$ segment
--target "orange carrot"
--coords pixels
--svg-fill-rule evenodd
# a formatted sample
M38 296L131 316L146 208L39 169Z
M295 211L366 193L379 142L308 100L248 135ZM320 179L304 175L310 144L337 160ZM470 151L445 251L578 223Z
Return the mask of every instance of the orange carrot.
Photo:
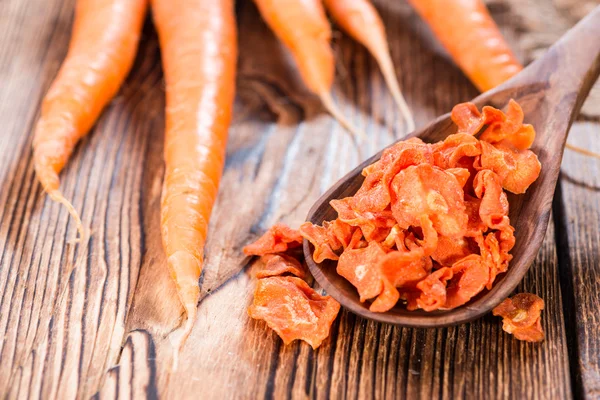
M77 0L74 24L68 53L55 80L43 100L40 118L35 128L33 144L35 172L44 189L52 199L63 204L76 221L79 234L83 236L84 230L77 212L69 201L65 199L59 189L60 183L58 175L67 162L76 144L91 128L99 116L102 110L116 94L127 75L133 63L147 7L147 0Z
M233 0L151 0L154 19L159 38L166 86L165 174L161 205L161 225L163 246L166 254L168 267L187 317L182 333L176 344L178 352L193 328L200 293L198 284L203 264L203 248L207 234L208 222L217 193L225 158L228 129L230 124L234 99L237 43Z
M374 6L367 0L324 0L325 7L339 26L347 33L357 41L365 46L376 59L381 69L383 76L407 124L408 132L414 131L415 126L413 118L399 87L394 68L390 54L384 26L382 21Z
M486 91L500 84L522 70L522 66L516 59L485 6L481 0L409 0L409 2L426 22L457 64L479 90Z
M321 0L254 0L263 18L278 38L288 47L295 59L300 73L307 87L319 96L326 109L350 132L358 137L365 137L364 133L355 129L336 106L330 93L334 78L335 70L334 58L330 43L331 39L331 28L324 11Z

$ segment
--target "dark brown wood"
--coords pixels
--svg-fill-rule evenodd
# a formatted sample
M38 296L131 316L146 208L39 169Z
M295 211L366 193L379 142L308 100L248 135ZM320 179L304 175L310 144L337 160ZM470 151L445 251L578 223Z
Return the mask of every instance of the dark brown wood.
M598 219L597 192L582 185L565 199L574 208L557 227L557 237L569 229L574 283L580 285L574 305L563 275L565 254L555 242L552 222L537 258L517 290L536 293L547 301L542 323L547 335L544 344L523 344L502 331L499 319L488 316L469 324L441 329L413 329L372 322L344 310L334 325L330 339L316 352L303 342L286 346L261 322L250 320L246 313L255 283L241 248L277 220L298 227L319 194L361 161L343 129L325 114L318 101L303 89L290 59L259 18L251 1L239 1L240 55L237 105L228 147L228 160L217 204L211 222L199 317L176 372L170 369L172 349L166 335L177 326L182 311L164 267L157 213L163 172L162 159L164 93L157 42L150 20L145 28L136 65L122 90L81 145L61 176L65 192L93 228L93 238L85 253L86 265L67 277L67 268L82 248L68 242L76 233L66 211L44 197L32 174L30 129L37 115L39 103L66 53L75 0L0 0L0 121L3 127L0 136L0 399L98 398L202 399L257 398L491 398L571 399L569 354L583 376L573 388L575 393L597 398L597 337L596 308L598 251L594 244L598 227L586 220ZM419 126L450 109L454 104L475 97L476 91L434 43L427 29L402 1L376 0L390 39L391 50L402 86ZM349 38L336 31L334 43L338 72L334 95L346 115L369 134L370 139L360 144L364 154L371 154L404 135L403 124L373 58ZM558 36L578 19L565 9L570 0L494 0L489 2L494 16L523 60L529 60ZM595 186L593 163L571 155L570 176ZM574 145L592 145L600 122L592 114ZM575 338L581 351L567 354L567 338ZM57 304L56 293L66 284L69 289L63 303ZM587 103L587 110L599 109L600 100ZM586 1L572 0L577 7ZM580 327L570 324L571 315Z
M522 106L527 122L533 124L537 133L532 149L537 155L542 165L542 171L537 181L522 195L509 197L510 205L510 217L515 230L516 245L511 252L514 257L508 271L497 279L492 289L484 292L466 305L455 309L430 312L420 311L408 311L401 304L384 313L371 312L366 303L361 302L355 288L335 271L334 262L315 263L312 256L314 248L308 241L304 240L305 259L314 277L325 290L345 307L361 316L378 321L412 327L441 327L471 321L489 312L515 289L531 265L543 241L550 215L553 196L559 173L565 143L570 126L600 73L600 6L599 6L573 28L542 57L534 62L519 74L496 88L477 97L473 102L479 106L492 105L502 109L512 97ZM329 204L332 199L339 199L353 195L365 180L360 171L380 158L381 152L365 161L341 179L319 198L308 214L307 221L320 225L325 221L335 219L337 214ZM426 127L409 135L431 143L439 141L457 131L448 114L444 114Z

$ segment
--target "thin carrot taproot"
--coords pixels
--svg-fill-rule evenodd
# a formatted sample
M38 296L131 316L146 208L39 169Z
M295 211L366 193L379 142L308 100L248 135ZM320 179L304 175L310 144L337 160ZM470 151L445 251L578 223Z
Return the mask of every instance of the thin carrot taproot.
M118 91L133 64L147 7L147 0L78 0L76 4L75 17L68 53L56 77L42 103L41 115L35 127L33 145L35 172L44 189L52 199L63 204L75 220L79 234L83 237L84 229L77 211L61 192L59 174L67 162L77 142L88 133L105 107Z
M319 96L325 108L332 115L351 133L355 136L364 138L365 134L355 128L344 116L335 104L330 92L334 81L335 69L334 55L331 46L331 28L324 11L322 0L254 0L262 17L271 29L290 51L294 57L301 76L308 89Z
M381 69L383 76L398 107L406 123L409 132L413 131L415 126L413 117L400 89L391 56L383 22L376 9L369 0L324 0L325 7L334 20L343 30L357 41L366 47L377 61Z
M176 342L177 353L189 335L195 321L200 292L198 286L203 264L203 247L206 239L209 219L217 193L224 164L228 131L231 119L235 90L235 77L237 54L237 42L233 0L151 0L153 15L158 34L166 86L165 173L161 204L161 229L163 246L167 257L167 265L187 317L180 336Z
M408 0L415 10L427 23L435 35L450 54L453 59L479 90L486 91L502 83L522 70L522 66L516 58L489 13L484 3L480 0Z

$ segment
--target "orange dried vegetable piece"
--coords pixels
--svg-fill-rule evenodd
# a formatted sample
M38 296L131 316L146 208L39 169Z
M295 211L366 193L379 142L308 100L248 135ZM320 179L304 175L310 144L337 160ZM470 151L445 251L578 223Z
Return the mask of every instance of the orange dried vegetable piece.
M340 304L329 296L322 296L317 293L303 280L295 277L277 276L258 280L253 303L247 310L251 318L264 320L270 328L274 330L286 344L298 339L303 340L309 344L316 350L328 336L330 328L340 309Z
M504 141L493 145L481 140L482 153L479 162L481 169L489 169L496 173L501 178L503 187L510 192L517 194L525 193L527 189L539 176L541 169L541 165L536 155L529 150L520 150L516 148L509 143Z
M446 295L446 302L443 308L450 309L463 305L476 295L482 291L489 279L489 268L479 255L471 254L455 263L452 267L453 277L447 286Z
M331 238L337 240L341 245L344 249L348 247L352 241L353 235L356 230L356 228L338 219L332 221L325 221L322 226L326 227Z
M437 246L431 256L432 259L443 266L451 267L454 263L467 256L474 253L474 247L471 239L467 237L459 238L450 238L443 236L439 236Z
M253 243L244 247L243 252L247 255L252 255L261 256L266 254L281 253L293 248L298 247L302 244L302 237L298 231L290 228L284 224L275 224L268 230L257 240Z
M415 302L417 307L427 311L433 311L445 306L447 295L446 285L448 280L452 279L453 275L453 269L446 267L442 267L432 273L416 285L420 293ZM408 306L415 307L414 302Z
M482 153L481 152L479 141L471 135L464 133L458 133L449 136L442 142L437 143L433 145L433 155L434 165L440 168L445 169L459 167L466 164L460 162L466 158L471 158L470 163L468 159L466 165L470 164L472 164L474 158Z
M422 279L428 275L432 268L432 262L430 258L416 251L405 252L401 251L392 251L386 255L380 260L379 265L380 270L383 276L396 287L413 287Z
M524 116L521 106L515 101L511 99L508 104L503 118L498 118L494 121L488 119L485 123L489 125L480 136L480 140L492 143L496 143L505 140L509 142L515 147L521 150L530 148L535 138L535 131L531 125L527 124L523 124ZM484 115L486 108L484 107Z
M475 237L481 235L481 232L486 230L487 226L481 219L479 212L481 200L475 197L465 194L465 203L466 213L468 217L467 227L467 231L466 236Z
M450 169L446 169L446 172L453 174L462 188L464 188L468 181L471 176L471 172L466 168L448 168Z
M338 261L337 268L337 272L357 288L361 303L379 295L383 289L383 281L381 272L379 266L379 262L385 257L386 253L379 243L371 240L367 247L355 249L348 248L343 252Z
M261 257L261 259L264 263L264 266L257 271L256 277L260 279L272 276L284 275L288 273L292 274L302 279L306 278L306 269L298 260L285 254L268 254Z
M420 138L411 138L407 140L399 142L384 150L379 160L363 169L362 173L365 177L377 170L393 176L408 166L433 162L432 154L430 145L425 143Z
M305 238L315 247L313 254L313 258L315 262L320 263L327 259L334 260L338 260L338 256L334 250L338 250L342 245L337 238L332 236L326 227L319 226L306 222L300 226L300 233Z
M474 184L474 190L477 197L481 199L479 210L479 215L482 221L491 229L502 229L511 223L508 216L509 208L508 198L502 189L500 176L490 170L482 170L475 175Z
M390 209L376 212L358 212L351 207L351 198L345 198L340 200L331 200L330 205L338 212L338 219L343 222L352 226L359 227L364 235L367 241L380 241L385 239L396 222Z
M476 135L487 124L487 128L480 134L480 140L492 143L496 143L502 141L508 141L515 147L521 150L530 148L535 138L535 131L531 125L523 124L524 115L522 109L518 103L511 99L507 107L506 114L499 110L489 106L483 106L481 114L473 103L464 103L456 105L453 109L451 115L452 119L458 127L458 132L472 135Z
M411 226L420 226L420 216L428 215L435 229L441 235L452 237L462 237L466 231L468 218L465 211L464 196L462 188L454 175L439 168L426 164L422 164L415 166L411 166L398 173L392 182L393 199L392 204L392 213L399 225L406 229Z
M503 302L493 309L493 315L503 317L503 330L510 334L513 334L517 339L532 342L541 342L544 338L544 333L541 324L541 312L544 308L544 301L539 297L530 293L522 293L506 299Z

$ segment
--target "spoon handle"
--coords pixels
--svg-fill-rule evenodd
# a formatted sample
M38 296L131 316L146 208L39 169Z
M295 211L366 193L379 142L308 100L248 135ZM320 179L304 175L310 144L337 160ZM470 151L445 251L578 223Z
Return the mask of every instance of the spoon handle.
M555 126L554 132L564 134L563 145L569 127L580 109L591 88L600 74L600 6L598 6L570 30L541 57L533 62L519 74L496 88L481 95L474 102L478 104L485 104L488 100L492 99L496 102L504 97L506 101L512 97L522 104L526 115L531 112L538 114L540 123L559 122L559 126Z

